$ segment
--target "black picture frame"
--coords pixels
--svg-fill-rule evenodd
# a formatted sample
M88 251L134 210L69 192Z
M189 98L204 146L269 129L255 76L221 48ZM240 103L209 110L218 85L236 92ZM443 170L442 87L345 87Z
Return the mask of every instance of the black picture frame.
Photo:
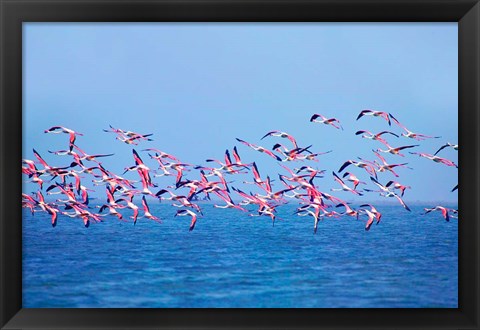
M55 0L0 0L1 22L1 51L0 174L0 266L0 325L2 329L117 328L294 328L406 328L479 329L479 236L479 210L480 92L480 5L477 0L385 0L381 1L367 0L273 0L269 1L235 0L146 0L59 1ZM274 22L313 22L317 21L388 22L458 22L459 26L459 150L459 205L462 215L459 226L459 308L455 309L22 309L22 274L21 175L20 169L22 138L22 22L63 22L154 22L159 21Z

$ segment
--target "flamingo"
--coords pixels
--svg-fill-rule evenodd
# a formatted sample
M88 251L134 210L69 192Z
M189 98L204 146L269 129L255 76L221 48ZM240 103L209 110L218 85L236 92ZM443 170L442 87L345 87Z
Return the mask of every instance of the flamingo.
M295 168L294 171L298 174L301 172L305 172L313 174L316 176L318 174L324 174L325 172L325 170L318 170L310 166L303 166L299 168Z
M390 181L384 186L386 187L390 187L393 183L393 188L395 189L399 189L401 192L401 197L403 197L406 189L411 189L411 187L410 186L406 186L399 183L395 181Z
M397 138L400 137L396 134L389 131L383 131L376 134L371 133L370 131L364 130L360 130L355 133L357 135L361 135L362 138L364 138L378 141L388 146L388 144L386 140L381 137L382 135L386 134L390 134L397 137Z
M360 162L352 160L347 160L340 168L338 171L340 173L347 167L350 165L353 165L357 167L365 169L370 175L375 175L373 176L377 177L376 170L375 172L375 167L371 164L367 163L363 161Z
M177 172L176 177L176 187L179 187L178 186L182 180L184 170L185 171L191 171L185 167L191 166L191 164L181 163L175 163L171 162L173 163L163 164L163 162L160 166L164 173L159 175L157 174L153 175L156 177L163 176L175 176L166 169L172 169L176 171ZM197 169L202 168L198 166L194 168Z
M307 147L303 148L297 148L290 150L289 150L284 146L278 143L272 147L272 150L276 151L280 153L285 157L282 161L282 162L298 160L306 160L304 159L318 161L315 157L320 155L327 154L333 151L330 151L332 150L326 152L313 154L308 150L311 146L311 145ZM307 155L302 155L302 152L306 152L305 151L310 153ZM284 151L279 148L283 147Z
M67 198L67 200L62 200L58 199L57 202L64 203L69 203L75 205L84 204L78 201L77 200L74 192L70 186L71 185L63 185L56 183L47 188L46 190L47 194L51 194L53 193L49 193L52 189L57 188L61 191L57 192L60 193L64 194Z
M302 155L299 153L295 154L293 157L289 156L288 156L284 159L282 161L302 160L310 160L318 162L318 159L315 157L327 154L332 152L332 150L329 151L320 153L318 153Z
M31 212L31 213L33 216L35 211L36 213L35 207L38 203L33 197L24 193L22 193L22 208L29 208Z
M233 156L235 160L235 162L234 164L238 165L242 165L251 166L251 164L243 164L240 157L236 146L234 146L233 151Z
M271 206L267 204L262 204L259 209L258 208L257 214L250 214L248 215L252 217L261 216L268 216L271 218L272 222L272 226L274 226L276 218L277 218L275 214L276 210L275 211L275 206Z
M349 215L347 216L355 217L358 221L359 213L359 212L350 208L350 207L347 203L343 202L340 203L335 206L338 207L345 207L345 211L339 215Z
M88 228L90 224L90 219L92 219L98 222L100 222L101 221L99 215L91 213L91 212L76 205L72 205L65 209L73 208L75 212L74 214L71 214L67 212L62 212L62 214L68 216L72 218L76 218L77 217L82 219L86 228Z
M44 211L51 215L51 223L52 227L56 227L57 221L59 209L57 208L52 204L46 203L44 199L44 197L41 191L37 191L37 195L38 201L33 200L34 199L30 197L31 199L29 200L32 200ZM27 196L29 195L24 195Z
M354 183L353 191L354 190L355 190L360 183L362 184L366 184L365 182L361 181L353 174L349 172L345 172L343 176L343 178L347 177L348 176L347 180Z
M214 205L215 208L220 208L224 209L229 208L234 208L242 211L247 212L247 210L238 205L235 204L231 198L229 194L224 195L216 191L213 192L224 201L226 202L226 204L222 206L215 204Z
M450 220L449 211L449 209L445 207L441 206L436 206L433 208L424 208L425 212L424 214L431 213L429 212L436 211L441 211L442 215L447 222Z
M335 180L336 181L340 184L342 188L340 189L332 188L331 191L347 191L357 195L362 196L363 194L347 186L338 176L335 172L332 172L333 175Z
M75 140L76 140L76 136L83 136L83 134L74 131L74 130L66 128L67 127L58 126L53 126L43 132L45 133L49 133L58 134L62 133L69 134L70 139L69 140L70 147L70 151L73 149Z
M430 138L440 138L440 136L429 136L412 132L409 130L397 120L394 116L390 114L390 116L395 123L405 131L405 133L400 134L405 137L414 139L418 141L424 140Z
M232 169L235 167L241 168L245 168L249 169L247 165L240 164L242 165L236 164L231 162L230 155L228 150L226 150L225 153L225 163L215 159L207 159L206 162L214 162L220 165L220 166L221 167L216 170L222 171L226 171L231 174L242 173L246 173L239 170Z
M116 139L127 144L139 145L137 140L140 140L153 141L153 139L149 138L148 137L154 134L147 134L145 135L135 135L131 137L119 136L116 137Z
M253 162L252 167L252 171L254 176L254 180L253 182L249 182L245 181L242 183L249 184L255 184L259 187L263 189L264 189L262 185L266 183L266 181L263 181L261 178L259 171L255 162Z
M33 152L35 156L42 165L43 165L44 169L42 170L37 170L37 174L40 174L47 173L53 176L55 176L59 171L64 170L70 168L72 164L70 166L62 167L53 167L48 165L45 161L35 149L33 149Z
M107 204L105 204L101 206L99 210L99 213L102 213L104 209L109 209L109 214L114 216L118 217L119 220L123 220L123 216L118 212L116 211L115 207L112 206Z
M360 209L359 212L363 212L367 214L368 215L368 219L365 226L365 230L368 231L373 223L375 218L375 214L370 211L367 209Z
M371 177L370 176L371 181L380 188L380 195L386 197L395 197L400 203L407 211L411 211L410 209L405 203L402 198L395 193L389 190L388 187L384 186L378 182L375 178ZM366 189L365 189L367 191L371 191Z
M377 152L389 153L391 154L398 155L404 157L404 155L400 153L400 151L406 149L416 147L420 145L411 145L403 146L395 148L392 147L387 144L388 149L387 150L377 149Z
M161 159L164 158L171 159L171 160L176 162L180 162L179 159L172 155L164 152L160 150L153 148L148 148L146 149L141 150L144 151L155 151L156 155L156 157Z
M298 148L297 142L293 136L287 133L279 131L271 131L267 133L261 138L261 140L268 136L273 136L277 137L286 138L291 141L295 148Z
M111 125L109 125L111 129L107 130L102 130L105 132L112 132L117 134L116 140L117 139L128 144L135 144L133 145L139 144L134 140L140 140L140 139L149 141L153 141L154 140L147 138L152 135L154 134L140 134L135 132L129 131L123 131L125 130L115 128Z
M44 181L40 178L40 176L35 173L37 172L30 173L30 171L29 170L25 171L23 171L24 169L22 166L22 171L24 174L28 174L31 179L31 181L25 181L28 182L36 183L39 185L40 189L43 189L43 185Z
M183 210L178 210L175 215L175 217L178 216L191 216L191 223L189 229L189 231L192 231L195 227L196 222L197 218L197 214L190 210L186 209L181 209Z
M415 154L421 157L429 159L437 163L441 163L445 165L458 168L458 164L457 166L454 162L447 159L436 156L430 154L424 153L410 152L411 154Z
M263 147L252 144L248 142L242 140L238 138L236 138L236 140L243 144L244 144L253 149L260 152L264 153L277 160L278 161L282 161L282 159L269 150Z
M191 203L190 199L185 196L177 195L176 195L170 191L166 190L167 189L163 189L156 193L156 197L165 199L166 200L176 201L182 204L172 204L173 206L178 207L188 207L193 208L197 211L202 214L200 207L197 204ZM160 196L166 193L170 193L170 198L166 198Z
M376 220L376 224L378 224L381 220L382 215L373 205L369 204L363 204L359 206L362 207L370 207L370 211L373 215L374 214Z
M74 146L74 148L78 150L78 151L83 155L79 157L80 162L81 160L85 160L92 161L99 163L94 159L102 157L107 157L115 155L113 153L109 154L100 154L90 155L86 153L81 149L77 146Z
M324 116L320 114L315 114L311 116L310 121L311 122L319 123L332 126L337 129L339 129L343 130L343 128L341 125L339 120L335 118L331 118L329 119ZM318 120L318 118L321 118L321 120ZM336 125L337 123L338 125L338 126Z
M389 114L385 112L377 111L367 109L361 111L356 120L360 119L362 117L367 115L377 117L381 117L385 119L388 123L390 127L391 126L391 122L390 119Z
M158 222L161 220L157 217L151 214L145 197L144 195L142 198L142 204L144 211L144 217L151 220Z
M314 234L316 234L317 230L317 228L320 217L319 213L321 209L320 207L315 207L315 211L312 211L308 209L304 209L300 211L296 211L295 213L299 216L312 216L314 219Z
M458 151L458 144L453 144L449 142L447 142L447 143L439 148L434 154L435 157L439 152L445 148L449 147L453 148L453 149Z
M264 196L260 195L256 195L259 197L273 200L277 200L282 199L283 194L286 192L293 190L295 188L290 188L281 190L276 192L273 192L271 185L270 177L268 175L267 178L265 185L265 189L267 193L268 194Z
M377 151L372 150L376 156L380 159L383 164L384 165L381 165L375 161L374 162L377 166L377 172L381 172L390 171L395 177L399 177L399 176L393 169L393 168L398 167L404 167L409 169L413 169L407 166L405 166L409 163L395 164L388 164L385 159L385 158L381 156Z
M123 201L126 203L126 207L132 209L134 212L132 217L134 221L134 225L135 225L137 220L139 211L137 210L139 209L138 206L133 203L133 196L131 196L130 200L124 199L126 198L121 198L115 201L115 203L119 203L119 202Z

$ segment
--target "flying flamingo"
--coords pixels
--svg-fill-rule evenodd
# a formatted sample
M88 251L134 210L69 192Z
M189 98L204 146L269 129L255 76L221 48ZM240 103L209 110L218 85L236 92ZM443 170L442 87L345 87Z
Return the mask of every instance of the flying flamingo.
M373 223L375 219L375 214L370 211L371 210L365 209L359 209L359 213L363 212L367 214L368 215L368 219L365 226L365 230L368 231Z
M375 172L375 167L371 164L367 163L363 161L360 162L352 160L347 160L340 168L338 171L340 173L347 167L350 165L353 165L357 167L365 169L370 175L375 175L373 176L377 177L376 170Z
M172 204L173 206L178 207L188 207L193 208L197 211L202 214L202 212L200 208L197 204L192 203L186 196L176 195L170 191L166 190L167 189L163 189L158 192L157 191L156 197L167 200L176 201L182 204ZM166 198L160 196L166 193L170 193L170 198Z
M158 222L161 220L157 217L151 214L145 197L144 195L142 198L142 204L144 211L144 217L151 220Z
M105 204L101 206L99 210L99 213L102 213L104 209L108 208L109 210L109 214L115 216L120 220L123 220L123 216L118 212L116 211L115 207L112 206L107 204Z
M79 157L80 162L81 160L85 160L92 161L99 163L96 160L96 158L113 156L115 154L100 154L90 155L86 153L81 149L77 146L73 146L83 155Z
M32 200L44 211L50 214L51 216L51 223L52 227L56 227L57 221L59 209L50 204L45 202L44 197L41 191L37 191L37 195L38 201L33 200L33 198L30 200Z
M196 222L197 218L197 214L190 210L186 209L181 209L183 210L178 210L175 215L175 217L178 216L191 216L191 223L189 229L189 231L192 231L195 227Z
M73 208L75 212L74 214L71 214L67 212L62 212L62 214L68 216L72 218L82 218L85 227L88 228L90 224L90 219L92 219L98 222L101 222L100 215L92 213L87 210L80 207L74 204L67 207L65 208L68 209Z
M378 141L384 144L384 145L388 145L388 143L384 138L380 137L385 134L390 134L397 137L397 138L400 137L396 134L389 131L383 131L376 134L371 133L370 131L364 130L360 130L355 133L357 135L361 135L362 138L364 138Z
M307 147L301 148L297 148L290 150L289 151L286 147L281 144L277 143L271 149L280 153L285 157L282 161L282 162L298 160L310 160L319 161L314 157L318 156L332 152L331 150L326 152L313 154L308 150L311 146L311 145ZM302 155L303 152L307 152L310 153L306 155ZM284 150L280 149L283 147Z
M411 145L403 146L395 148L392 147L387 144L388 149L387 150L377 149L377 152L389 153L394 155L398 155L404 157L404 155L400 153L400 151L406 149L416 147L420 145Z
M140 140L153 141L153 139L149 138L148 137L154 134L147 134L145 135L135 135L131 137L119 136L116 137L116 139L127 144L139 145L137 140Z
M74 145L75 139L76 141L76 136L83 136L83 134L76 132L73 130L60 126L54 126L44 131L44 133L49 133L58 134L62 133L69 134L70 138L69 141L70 146L70 150L72 150Z
M215 209L216 208L220 208L224 209L229 208L234 208L242 211L247 212L247 210L238 205L234 204L234 203L229 194L224 195L216 191L214 191L215 194L223 200L226 204L222 206L214 204Z
M240 157L236 146L234 146L233 151L233 156L235 160L235 163L233 164L242 165L251 166L251 164L243 164Z
M320 114L315 114L310 118L310 122L321 123L321 124L330 125L337 129L342 129L343 131L343 127L341 125L339 120L335 118L331 118L329 119L324 116ZM318 120L318 118L321 118L321 120ZM338 126L336 125L337 123L338 125Z
M141 134L134 132L130 131L126 131L112 127L112 125L109 125L111 129L107 130L102 130L105 132L112 132L117 134L116 140L117 139L128 144L133 144L135 145L139 143L134 140L140 140L140 139L149 141L153 141L154 140L147 138L152 135L154 134Z
M312 210L306 209L301 210L294 212L299 216L312 216L314 219L314 234L316 234L317 230L318 223L320 218L320 213L319 215L321 208L319 207L315 207L315 211L310 211Z
M374 162L377 166L377 172L381 172L390 171L395 177L399 177L397 173L393 170L393 168L398 167L403 167L411 169L413 169L407 166L405 166L409 163L395 164L389 164L387 163L385 158L381 156L377 151L372 150L376 156L380 159L383 164L381 165L375 161Z
M124 199L126 198L121 198L115 201L115 203L119 203L119 202L123 201L126 203L126 207L132 209L134 212L133 216L130 218L133 218L134 222L134 226L135 225L137 220L139 211L137 210L139 209L138 206L133 203L133 196L129 199L131 200Z
M286 138L290 140L296 149L298 147L297 143L294 137L287 133L279 131L271 131L267 133L261 138L261 140L268 136L273 136L277 137Z
M249 182L245 181L242 183L249 184L255 184L259 187L263 189L264 189L262 185L266 183L266 181L263 181L260 176L259 171L255 162L253 162L252 167L252 171L254 176L254 180L253 182Z
M435 157L439 152L445 148L449 147L453 148L453 149L458 151L458 144L454 144L447 142L447 143L439 148L434 154Z
M406 186L399 183L395 181L390 181L384 186L386 187L390 187L393 183L393 188L395 189L399 189L401 192L401 197L403 197L406 189L411 189L411 187L410 186Z
M277 160L278 161L282 161L282 159L271 151L263 147L252 144L248 142L242 140L238 138L235 139L240 142L257 151L264 153Z
M318 174L324 174L325 172L325 170L318 170L310 166L303 166L299 168L295 168L294 171L298 174L301 172L306 172L316 176Z
M234 167L241 168L245 168L249 169L247 165L243 165L235 164L231 162L230 155L228 150L226 150L225 155L225 163L215 159L207 159L206 162L214 162L220 165L220 166L221 167L216 170L222 171L226 171L231 174L242 173L246 173L239 170L235 170Z
M375 178L371 177L370 176L371 181L380 188L380 195L386 197L395 197L400 203L407 211L411 211L410 209L405 203L402 198L395 193L389 190L388 187L384 186L378 182ZM367 191L372 191L370 190L364 189Z
M433 208L424 208L425 212L424 214L431 213L429 212L436 211L441 211L442 215L446 221L449 221L450 218L449 213L449 209L445 207L441 206L437 206Z
M343 176L343 178L347 177L348 176L347 180L351 182L353 182L354 185L353 190L355 190L360 183L362 184L366 184L365 182L361 181L353 174L349 172L345 172Z
M259 209L258 208L257 214L250 214L248 215L252 217L261 216L268 216L271 218L272 222L272 226L274 226L275 222L275 221L277 218L275 214L276 210L275 211L275 206L271 206L267 204L262 204Z
M156 158L160 158L160 159L164 158L171 159L171 160L176 162L180 162L179 159L172 155L164 152L160 150L153 148L149 148L141 150L144 151L155 151L156 155Z
M346 191L351 192L354 194L362 196L363 194L347 186L338 176L335 172L332 172L333 175L335 180L336 181L340 184L342 188L338 189L336 188L332 188L331 191Z
M429 159L435 162L444 164L445 165L458 168L458 164L457 166L454 162L447 159L436 156L430 154L424 153L410 152L411 154L415 154L421 157Z
M359 215L358 211L352 209L347 203L343 202L342 202L335 206L337 207L341 207L341 206L345 207L345 211L339 215L347 215L353 217L354 217L358 220Z
M356 120L357 120L364 116L369 115L367 116L381 117L385 119L388 123L390 127L391 126L391 122L390 119L389 114L385 112L377 111L367 109L361 111Z
M376 220L376 224L378 224L381 220L382 215L373 205L369 204L363 204L359 206L362 207L370 207L370 211L373 215L374 214Z
M37 170L37 174L42 174L46 172L47 173L52 175L53 176L57 175L58 171L70 168L72 166L62 167L53 167L48 165L38 153L34 148L33 151L33 152L35 156L38 160L44 167L44 169L42 170Z
M409 130L397 120L394 116L390 114L390 116L395 123L405 131L405 133L400 134L405 137L414 139L418 141L424 140L430 138L440 138L440 136L429 136L412 132Z

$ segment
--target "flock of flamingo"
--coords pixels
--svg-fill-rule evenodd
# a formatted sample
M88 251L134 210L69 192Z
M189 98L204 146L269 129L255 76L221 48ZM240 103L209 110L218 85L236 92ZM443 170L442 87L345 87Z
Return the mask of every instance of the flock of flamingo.
M150 169L136 150L132 150L132 164L126 167L122 175L128 172L136 172L138 180L127 179L106 169L98 159L114 154L88 154L76 144L77 138L83 134L62 126L55 126L43 131L50 134L69 134L68 149L48 152L60 156L71 156L70 166L58 167L49 165L34 148L33 153L36 160L22 159L22 173L29 178L27 182L38 184L39 190L30 194L22 193L22 207L27 208L32 212L47 212L51 217L51 225L56 227L58 215L81 219L86 228L93 222L101 222L106 216L113 216L122 221L128 221L119 210L128 209L134 212L130 217L134 224L141 218L161 223L160 218L151 213L145 196L150 196L160 201L168 199L177 210L173 216L186 216L191 218L189 230L193 230L199 217L203 216L202 208L209 205L196 202L201 198L209 199L212 194L222 203L212 205L216 208L232 208L254 217L268 216L274 225L278 207L296 199L298 205L295 215L313 217L315 234L319 222L325 218L349 216L358 219L366 219L365 230L369 230L374 222L380 223L382 215L372 204L362 204L356 210L344 200L319 189L316 179L324 176L326 172L298 162L317 160L321 156L330 152L314 153L310 149L313 145L299 146L292 135L279 131L269 131L260 140L275 138L277 143L270 149L236 138L240 144L260 152L273 159L286 172L277 174L281 188L273 189L271 177L261 175L256 162L243 162L235 145L232 151L226 150L224 160L206 159L207 163L217 165L209 166L195 165L182 162L173 155L154 148L147 148L140 150L158 165L158 169ZM373 149L374 161L360 158L347 160L340 164L338 171L331 174L338 187L330 188L330 192L343 191L359 196L373 192L387 198L394 198L407 211L411 211L402 198L410 187L393 180L384 183L379 177L380 173L389 172L397 179L396 168L409 168L405 162L390 164L381 153L403 158L405 150L419 147L419 143L393 147L387 139L403 137L417 141L440 138L411 132L390 113L370 110L362 110L356 120L366 116L376 117L385 120L391 128L393 122L403 133L398 134L389 130L373 133L366 130L358 130L355 134L363 138L377 141L385 147ZM115 134L117 140L134 146L151 141L152 134L142 134L109 126L104 132ZM446 148L459 149L457 144L445 143L433 154L409 151L409 153L443 165L458 168L454 162L436 155ZM101 205L89 206L89 194L92 190L82 184L89 177L94 186L105 186L106 202ZM240 174L252 174L252 181L243 181L244 186L254 185L261 193L247 192L231 185L232 181L227 181L228 176ZM309 122L327 125L333 128L343 130L340 120L314 113ZM439 210L444 219L457 218L458 210L438 205L431 208L424 208L424 214ZM154 182L153 178L171 176L174 180L171 185L161 188ZM375 189L359 188L368 184L358 179L356 172L365 171ZM60 195L54 202L46 202L43 189L47 195ZM141 183L142 189L135 188L137 183ZM287 139L287 145L278 143ZM293 164L292 168L285 166L289 162ZM458 184L451 191L458 189Z

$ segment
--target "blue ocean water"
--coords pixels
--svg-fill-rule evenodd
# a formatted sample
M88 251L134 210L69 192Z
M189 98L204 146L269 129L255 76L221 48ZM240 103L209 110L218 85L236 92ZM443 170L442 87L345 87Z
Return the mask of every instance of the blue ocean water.
M188 232L190 217L173 217L175 210L171 205L151 203L151 212L164 220L161 224L140 218L136 225L121 222L110 216L103 222L84 228L81 220L60 217L56 228L51 228L49 214L39 212L33 216L25 209L23 215L23 308L55 307L298 307L343 308L458 307L458 223L456 218L447 223L438 211L422 216L423 206L411 206L411 213L398 206L377 206L378 210L383 213L382 221L368 232L364 230L365 221L351 218L327 219L319 223L318 233L313 235L313 218L293 216L295 206L286 205L278 208L279 221L273 226L269 217L250 217L237 210L216 209L209 205L203 205L204 216L198 219L194 232Z

